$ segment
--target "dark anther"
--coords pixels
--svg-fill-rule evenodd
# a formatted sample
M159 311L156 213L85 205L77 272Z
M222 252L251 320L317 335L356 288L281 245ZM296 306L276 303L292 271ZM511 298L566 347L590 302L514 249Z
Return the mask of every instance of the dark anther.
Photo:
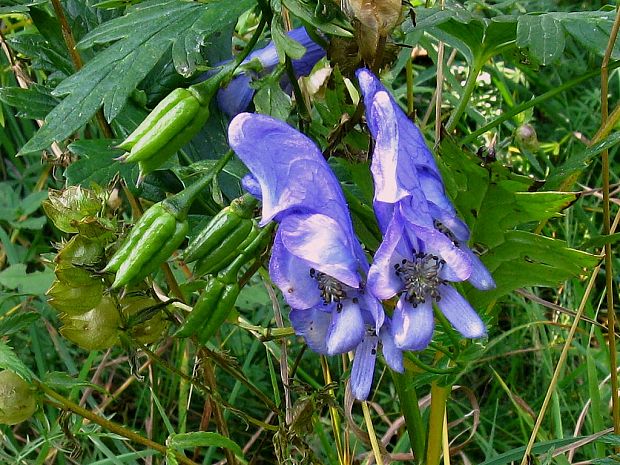
M371 353L373 354L371 355L376 355L377 351L376 348L372 348Z
M403 282L406 295L406 299L414 308L421 303L425 303L427 297L439 301L439 285L445 282L438 276L444 262L438 256L417 252L412 260L406 260L403 264L398 267L396 272Z
M355 304L357 304L359 301L357 297L353 297L355 298L352 298L352 302Z
M338 311L342 310L342 306L341 301L347 297L346 290L348 287L336 279L324 273L310 268L310 275L317 280L321 296L325 304L328 304L332 302L337 302L339 305Z

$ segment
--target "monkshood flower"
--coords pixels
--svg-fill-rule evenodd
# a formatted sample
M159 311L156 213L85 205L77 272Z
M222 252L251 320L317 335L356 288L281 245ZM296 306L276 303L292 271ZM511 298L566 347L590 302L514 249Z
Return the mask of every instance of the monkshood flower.
M283 122L265 115L241 113L232 120L229 127L229 144L251 172L242 183L248 191L262 200L262 216L260 224L264 225L273 220L279 223L272 250L269 269L272 280L280 289L292 309L290 319L297 334L302 336L313 351L323 354L334 355L356 350L351 375L351 386L354 396L359 399L366 398L370 390L378 344L381 339L385 360L394 370L403 371L402 354L391 338L390 325L378 300L365 290L365 277L369 269L364 253L354 233L347 205L339 183L316 145L308 138Z
M368 287L379 299L388 299L396 295L400 295L392 320L392 328L396 345L400 349L420 350L426 347L431 340L434 328L433 302L454 327L465 337L476 338L484 336L486 332L484 324L473 308L449 283L467 280L478 289L489 289L495 286L492 277L480 260L467 246L469 231L466 224L459 218L445 191L440 173L419 129L409 119L375 76L369 70L361 69L357 74L364 97L368 127L376 142L371 167L375 183L374 209L385 237L375 256L368 278Z
M252 100L255 91L250 84L258 75L247 70L230 81L229 85L218 92L217 97L219 108L230 117L246 110ZM315 65L326 53L324 49L310 38L305 28L301 27L287 32L288 37L300 43L306 50L305 54L299 59L292 60L293 69L296 77L307 76ZM243 61L242 65L249 63L254 60L258 60L262 66L265 72L269 72L280 62L273 40L265 47L253 52Z

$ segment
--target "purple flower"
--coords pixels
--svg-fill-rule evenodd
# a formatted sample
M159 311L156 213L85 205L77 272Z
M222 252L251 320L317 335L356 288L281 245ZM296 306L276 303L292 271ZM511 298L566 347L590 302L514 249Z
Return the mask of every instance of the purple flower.
M483 322L471 306L449 283L467 280L478 289L489 289L495 286L493 279L478 257L468 248L469 228L458 216L445 191L440 173L419 129L408 118L375 76L369 70L361 69L357 74L364 97L368 127L376 142L371 167L375 183L374 209L385 238L376 253L368 277L368 288L380 299L388 299L396 295L400 295L392 320L392 329L396 346L404 350L422 350L431 340L434 328L433 307L434 302L450 322L463 336L471 338L483 337L486 332Z
M369 268L363 251L354 233L347 205L338 181L327 164L317 146L308 138L283 122L264 115L242 113L234 118L229 127L229 143L251 172L243 181L244 187L262 199L262 226L273 220L279 223L273 246L269 269L273 281L281 290L287 302L292 307L290 318L296 333L304 337L309 347L317 353L332 355L355 350L351 381L352 392L358 400L366 398L370 389L379 339L383 342L384 355L391 368L402 371L402 353L393 343L381 304L374 296L365 290L365 278Z
M251 71L247 70L231 81L227 87L218 91L217 98L219 108L231 118L241 112L246 110L252 100L255 91L250 84L255 76ZM314 66L326 53L324 49L310 38L305 28L301 27L287 33L288 37L298 42L306 49L306 53L299 59L291 60L296 77L309 75ZM270 72L279 62L275 45L272 40L266 47L253 52L243 61L242 65L257 59L266 72ZM287 80L282 84L287 85Z

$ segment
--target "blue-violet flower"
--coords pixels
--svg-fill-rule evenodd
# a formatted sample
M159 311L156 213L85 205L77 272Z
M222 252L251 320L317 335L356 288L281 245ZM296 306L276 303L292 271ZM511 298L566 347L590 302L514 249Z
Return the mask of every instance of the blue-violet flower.
M237 114L246 110L252 100L255 91L250 85L255 76L250 70L246 70L241 74L235 77L228 86L218 91L217 98L219 108L231 118ZM318 61L326 54L325 50L310 37L304 27L291 30L287 33L288 37L300 43L306 50L305 54L299 59L292 60L293 69L296 77L307 76ZM270 72L280 61L273 40L266 47L254 51L243 61L242 65L249 63L253 60L258 60L266 72Z
M351 390L356 399L366 399L370 389L378 344L381 339L385 360L394 370L403 371L402 353L395 345L381 305L377 299L365 289L365 278L369 268L365 255L354 233L347 205L339 183L316 145L307 137L285 123L265 115L241 113L232 120L229 127L229 143L251 172L243 181L243 185L248 191L262 200L261 226L273 220L279 223L273 246L269 267L271 278L280 289L291 308L290 319L297 334L303 336L309 347L317 353L333 355L356 350L351 375Z
M473 308L449 283L467 280L478 289L492 289L495 284L489 272L479 259L467 246L469 230L466 224L459 218L445 191L440 173L419 129L409 119L376 77L369 70L361 69L357 73L364 99L368 127L375 141L371 167L375 184L374 210L385 238L376 253L368 278L368 287L380 300L400 295L392 320L392 328L396 347L405 350L422 350L431 340L434 328L433 303L437 306L454 327L465 337L476 338L484 336L486 332L484 324Z

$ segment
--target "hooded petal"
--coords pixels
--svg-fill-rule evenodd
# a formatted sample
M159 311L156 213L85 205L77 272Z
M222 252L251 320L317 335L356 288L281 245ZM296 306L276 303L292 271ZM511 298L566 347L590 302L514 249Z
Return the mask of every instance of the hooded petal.
M317 306L322 300L318 286L317 281L310 276L310 267L307 263L290 252L282 243L280 231L278 230L275 237L269 267L269 272L273 281L282 292L285 299L292 308L301 309L308 309Z
M341 354L352 350L360 343L366 331L359 304L347 299L342 302L343 305L340 311L332 310L332 318L327 337L327 347L329 355Z
M389 105L393 108L394 117L398 125L399 155L398 161L400 174L399 181L407 176L410 169L407 165L414 165L418 167L426 167L439 175L438 169L432 154L426 145L423 135L416 126L407 116L390 95L378 78L366 69L361 69L356 72L366 107L371 109L376 99L383 106ZM378 130L377 120L373 118L368 118L369 129L375 138ZM387 97L389 101L385 102Z
M494 279L486 267L475 253L465 245L461 245L461 249L469 258L472 265L472 271L468 279L471 284L478 289L483 290L487 290L494 289L496 286Z
M340 224L328 216L321 214L289 214L284 217L278 230L282 242L288 251L305 261L312 267L333 277L345 284L355 288L359 288L359 280L357 260L352 249L352 243L355 239L347 236L347 232L343 230Z
M390 96L384 91L379 91L375 95L367 114L368 125L376 142L373 154L373 159L371 168L375 184L375 202L395 203L409 196L414 196L420 204L426 203L414 160L410 155L403 150L402 132L401 126L398 122L394 106Z
M396 347L405 350L422 350L427 347L431 340L434 329L434 319L431 299L426 302L418 304L416 308L403 297L401 297L398 302L392 320L392 330Z
M481 319L466 299L461 296L455 289L448 285L441 285L439 289L441 298L437 303L439 308L455 329L465 337L470 338L479 338L486 335L486 328Z
M350 384L352 393L355 398L359 400L364 400L368 397L372 385L377 349L379 339L376 335L365 334L361 342L356 348L351 373Z
M329 326L331 321L331 317L330 313L315 308L302 310L294 309L289 314L291 322L296 334L303 337L308 346L312 351L322 354L327 354L328 352L326 341Z
M263 204L261 225L265 225L279 213L284 211L299 210L323 213L352 229L347 206L338 181L327 164L317 146L307 137L282 121L265 115L243 113L238 115L231 121L228 132L230 145L245 164L261 186Z
M246 74L241 74L233 79L225 88L218 90L217 97L218 107L230 118L246 110L250 104L254 95L255 91L250 85L252 78Z
M382 343L382 349L384 358L388 366L399 373L404 373L403 356L402 350L397 347L395 343L390 320L387 318L379 333L379 336Z
M326 55L326 51L311 38L304 27L300 27L292 30L286 34L290 37L298 42L306 49L306 53L299 59L292 60L293 69L297 77L309 75L317 62Z

